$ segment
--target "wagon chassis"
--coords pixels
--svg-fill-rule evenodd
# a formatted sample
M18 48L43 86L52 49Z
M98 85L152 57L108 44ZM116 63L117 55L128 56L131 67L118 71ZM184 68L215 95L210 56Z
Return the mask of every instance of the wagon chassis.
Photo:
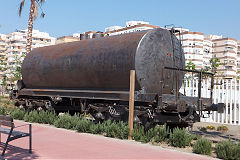
M89 113L98 121L102 121L107 119L120 120L127 120L129 91L121 91L77 90L41 89L21 89L13 95L14 99L18 99L16 105L21 106L25 106L28 108L44 107L46 109L58 111L76 111L82 113ZM146 94L135 92L135 105L134 118L135 122L140 122L147 126L148 126L150 122L165 124L164 123L179 125L180 124L186 126L200 120L200 117L196 113L196 111L200 111L197 106L199 102L199 97L191 97L180 95L176 96L171 94L162 94L161 99L162 106L158 106L159 103L157 97L159 97L156 93ZM201 98L201 111L209 111L209 105L211 110L219 110L219 105L215 105L211 103L211 99L207 98Z

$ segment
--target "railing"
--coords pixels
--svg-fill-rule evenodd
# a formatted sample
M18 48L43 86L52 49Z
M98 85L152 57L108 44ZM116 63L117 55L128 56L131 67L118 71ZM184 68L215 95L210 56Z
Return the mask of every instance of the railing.
M234 79L229 80L225 79L216 79L215 81L214 79L213 98L213 102L216 103L224 103L226 107L224 111L224 113L218 113L217 111L213 111L209 114L206 112L204 112L204 117L209 117L207 118L201 118L202 123L203 122L211 122L216 123L229 124L240 125L240 88L240 80ZM186 96L192 96L197 97L198 91L198 80L196 79L191 79L189 80L185 80L184 84L180 90L180 92L184 94L184 92ZM205 79L203 80L202 81L202 97L210 98L211 92L211 83L210 79ZM185 90L184 88L185 85Z

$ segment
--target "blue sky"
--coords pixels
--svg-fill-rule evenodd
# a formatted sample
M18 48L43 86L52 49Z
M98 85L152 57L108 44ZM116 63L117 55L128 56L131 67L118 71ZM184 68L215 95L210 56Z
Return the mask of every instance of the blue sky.
M44 19L38 18L34 23L34 29L47 32L52 36L56 37L68 35L71 35L76 32L83 32L91 30L100 31L104 31L105 27L116 25L124 26L126 21L133 20L141 20L151 22L149 24L163 26L169 24L175 24L175 26L180 26L184 28L188 28L192 31L204 32L206 34L213 34L222 35L225 37L231 37L240 40L240 0L161 0L67 0L47 0L42 7L46 15ZM26 1L23 12L21 17L18 16L18 6L21 0L0 0L0 33L4 33L4 34L12 32L16 29L26 29L28 21L29 5L30 0L24 0Z

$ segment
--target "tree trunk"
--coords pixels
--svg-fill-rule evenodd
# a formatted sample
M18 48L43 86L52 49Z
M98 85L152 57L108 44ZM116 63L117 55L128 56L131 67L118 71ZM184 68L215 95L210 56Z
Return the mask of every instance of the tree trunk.
M29 16L28 27L27 40L26 49L26 53L29 53L31 51L32 39L33 22L34 9L36 7L34 6L35 4L35 0L31 0L31 4Z

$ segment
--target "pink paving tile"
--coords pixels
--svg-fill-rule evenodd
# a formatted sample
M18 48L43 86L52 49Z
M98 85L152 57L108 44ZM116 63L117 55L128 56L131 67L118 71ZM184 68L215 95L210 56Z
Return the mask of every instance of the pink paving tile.
M165 159L188 160L195 160L211 159L210 157L187 153L180 152L162 148L157 146L152 146L148 144L141 144L133 141L121 140L95 135L80 133L73 131L69 131L64 129L60 129L45 125L33 124L32 130L33 134L32 143L33 141L33 153L31 154L28 153L28 137L19 139L14 141L10 142L4 158L9 159L75 159ZM18 121L14 121L18 125L24 124L26 122ZM5 142L6 138L6 135L2 135L2 142ZM23 131L28 131L28 127L24 127L20 129ZM1 143L1 148L3 145Z

